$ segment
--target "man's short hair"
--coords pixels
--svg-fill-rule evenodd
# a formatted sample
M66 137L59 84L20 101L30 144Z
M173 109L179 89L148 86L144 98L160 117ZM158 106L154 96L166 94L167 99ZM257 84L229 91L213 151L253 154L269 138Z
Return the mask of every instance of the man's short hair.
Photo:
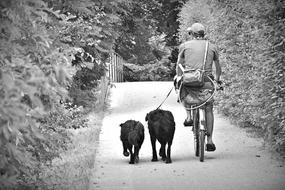
M189 35L193 35L195 37L202 37L202 39L205 35L205 32L203 31L200 31L196 32L189 32Z

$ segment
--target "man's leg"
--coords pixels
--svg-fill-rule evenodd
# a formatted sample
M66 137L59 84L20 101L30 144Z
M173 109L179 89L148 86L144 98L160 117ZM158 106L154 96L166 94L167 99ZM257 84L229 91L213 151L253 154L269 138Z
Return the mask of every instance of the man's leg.
M186 120L189 121L192 119L191 116L191 111L190 110L186 110L187 116Z
M191 107L191 106L185 102L185 100L182 101L184 108L185 106L185 109L187 116L184 122L184 126L193 126L193 121L191 112L192 114L192 111L188 109Z
M186 110L187 117L184 122L184 126L193 126L193 120L191 114L192 111L188 110Z
M207 144L210 144L206 146L209 151L214 151L216 149L212 139L213 133L214 118L213 109L213 104L209 104L211 105L207 105L205 109L205 116L207 129L208 135L207 140Z

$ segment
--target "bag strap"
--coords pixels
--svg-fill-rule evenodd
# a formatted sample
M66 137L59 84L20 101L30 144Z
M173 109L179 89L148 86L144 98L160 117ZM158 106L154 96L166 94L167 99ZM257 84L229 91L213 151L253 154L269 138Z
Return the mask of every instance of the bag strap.
M203 71L205 71L206 59L207 59L208 49L209 43L207 39L206 43L205 52L203 66Z

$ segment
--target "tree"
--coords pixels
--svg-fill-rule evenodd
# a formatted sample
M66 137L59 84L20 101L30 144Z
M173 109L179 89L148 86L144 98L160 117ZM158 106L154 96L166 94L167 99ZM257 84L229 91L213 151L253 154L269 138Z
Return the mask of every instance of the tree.
M156 35L155 26L155 20L152 19L152 9L158 9L159 5L155 0L149 1L145 1L133 0L126 9L125 12L121 12L120 17L122 20L122 24L119 29L121 33L119 37L116 41L115 51L121 55L124 59L130 62L140 64L140 65L155 61L156 59L155 55L152 54L152 48L149 43L149 40L151 37Z
M178 32L178 19L177 21L179 11L184 1L178 0L161 0L143 1L133 0L124 12L119 15L122 20L122 26L117 30L121 31L120 37L116 41L115 51L123 57L128 62L141 65L154 64L159 68L160 63L172 70L174 68L171 63L175 63L177 59L178 51L177 47L179 44L177 32Z
M87 66L91 66L91 72L97 72L97 75L103 75L102 69L107 58L106 54L111 51L115 40L118 34L114 29L120 21L116 11L124 2L112 0L105 1L75 0L60 1L50 0L1 0L0 5L1 9L0 16L1 25L0 36L0 154L0 187L6 189L33 189L45 187L40 178L40 170L42 165L50 161L66 148L69 137L67 130L71 125L73 118L60 102L68 97L68 87L78 81L73 81L76 73L80 73L81 67L85 71ZM96 80L98 76L82 82L90 85L90 80ZM80 61L75 58L79 56Z

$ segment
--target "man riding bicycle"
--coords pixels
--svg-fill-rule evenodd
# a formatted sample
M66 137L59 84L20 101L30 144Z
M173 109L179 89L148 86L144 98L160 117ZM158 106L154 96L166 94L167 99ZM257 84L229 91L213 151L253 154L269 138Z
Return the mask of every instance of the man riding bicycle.
M199 96L199 94L203 94L203 90L214 88L210 80L214 80L214 77L212 73L214 61L216 70L215 76L215 81L220 84L221 67L219 61L218 51L216 46L205 39L205 28L202 24L198 23L194 23L191 27L187 29L188 33L193 39L187 41L181 44L179 48L179 52L176 69L176 73L175 82L176 88L180 88L176 85L181 85L181 79L183 72L178 64L180 64L186 69L199 69L204 66L205 73L204 86L197 88L190 88L182 85L180 89L179 99L186 109L187 117L183 124L186 126L193 126L193 120L191 116L191 110L187 109L191 107L191 102L194 96ZM206 103L203 108L205 109L205 120L208 133L206 148L207 151L215 151L216 149L215 145L212 139L214 119L213 110L213 99L212 99Z

